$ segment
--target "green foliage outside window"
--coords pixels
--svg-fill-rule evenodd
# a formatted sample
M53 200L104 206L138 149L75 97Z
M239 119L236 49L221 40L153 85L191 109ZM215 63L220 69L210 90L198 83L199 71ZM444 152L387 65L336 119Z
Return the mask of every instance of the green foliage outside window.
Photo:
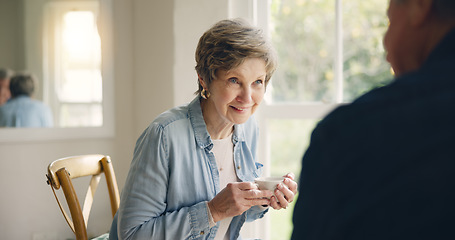
M273 78L272 85L272 97L275 102L335 102L334 83L335 75L334 71L335 45L335 0L272 0L271 7L271 30L272 42L277 51L279 59L279 66ZM389 64L385 60L382 39L388 23L386 13L387 1L343 1L342 13L343 41L343 61L344 101L350 101L365 92L375 87L388 83L392 78Z
M386 14L388 1L364 1L359 0L355 1L343 1L343 26L344 30L343 39L344 57L343 61L344 87L344 100L348 102L353 100L357 97L373 88L385 85L391 81L393 77L391 71L390 64L386 61L383 43L383 37L387 29L388 21Z

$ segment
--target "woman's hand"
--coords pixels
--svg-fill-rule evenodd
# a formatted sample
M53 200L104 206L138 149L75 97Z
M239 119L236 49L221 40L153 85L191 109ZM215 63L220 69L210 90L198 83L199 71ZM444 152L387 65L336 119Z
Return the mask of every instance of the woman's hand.
M289 204L294 200L295 195L297 192L297 184L294 180L295 177L293 173L289 173L284 176L285 178L282 183L279 184L274 192L275 196L272 196L270 200L270 206L275 209L277 210L282 209L286 209Z
M270 205L270 200L268 199L273 195L272 191L266 190L259 190L255 184L251 182L236 182L234 183L230 183L208 203L209 208L211 212L213 219L216 222L228 217L233 217L241 214L253 206L258 205Z

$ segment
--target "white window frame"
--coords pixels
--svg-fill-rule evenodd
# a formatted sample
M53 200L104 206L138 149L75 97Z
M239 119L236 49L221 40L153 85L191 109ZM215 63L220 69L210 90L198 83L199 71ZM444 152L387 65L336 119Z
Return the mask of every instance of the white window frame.
M342 36L343 32L342 25L342 0L336 0L335 9L335 45L334 68L335 78L334 85L336 97L335 95L335 103L272 103L265 98L259 109L255 115L259 125L261 136L259 142L257 155L260 162L264 163L264 176L270 175L271 156L270 151L270 136L268 128L268 122L272 119L286 119L317 120L322 118L329 112L343 103L343 43ZM230 0L229 5L229 17L232 18L240 17L246 19L253 24L261 28L266 35L269 35L269 18L270 12L269 8L270 4L270 0ZM266 240L270 240L270 220L267 214L263 220L255 221L245 232L250 235Z

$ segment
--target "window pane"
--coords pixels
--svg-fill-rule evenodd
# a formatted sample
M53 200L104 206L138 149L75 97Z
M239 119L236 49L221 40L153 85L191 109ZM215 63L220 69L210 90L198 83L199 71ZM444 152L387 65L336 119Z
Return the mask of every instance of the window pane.
M308 146L311 134L318 120L310 119L292 120L274 119L269 120L268 129L271 150L271 176L281 176L289 172L293 172L296 176L296 180L298 181L301 167L301 160L305 151ZM295 201L285 210L276 211L272 209L270 210L271 228L270 235L272 240L290 239L292 231L292 215Z
M65 73L65 77L59 84L59 88L60 90L58 94L60 101L67 102L83 103L84 102L88 103L91 102L102 102L102 82L101 73L99 69L75 69L73 70L67 70Z
M101 45L99 35L98 35L94 13L87 11L72 11L65 14L64 19L64 28L63 33L64 49L66 54L67 62L70 63L77 64L90 63L98 67L101 60L101 53L100 49Z
M61 127L93 127L102 126L103 121L102 108L101 104L62 104L60 108L60 112L59 116L60 116Z
M100 39L97 31L94 13L89 11L70 11L64 15L63 44L62 52L63 64L62 66L63 70L62 79L58 81L59 85L58 92L59 100L65 102L91 102L93 101L102 102L102 83L100 67L101 67L101 54Z
M385 13L387 8L388 1L375 1L352 0L348 1L343 1L343 29L344 33L343 37L344 73L344 101L349 102L374 87L383 85L389 82L392 78L390 67L385 58L384 50L382 40L387 27L388 21Z
M101 60L101 43L96 21L96 6L90 7L86 10L82 10L68 11L67 5L62 5L61 13L55 23L55 33L57 37L55 73L55 90L57 97L54 104L58 110L58 121L60 127L102 126L103 121L102 112L102 100L103 102L102 89Z
M279 66L271 82L268 100L272 102L321 102L330 103L335 102L335 74L334 70L335 52L335 29L336 25L335 12L335 0L271 0L270 30L272 42L277 51L279 58ZM353 0L351 1L342 1L342 30L343 60L343 86L343 102L349 102L372 88L386 84L392 79L392 75L389 64L385 61L382 39L387 27L386 11L388 2L384 1L369 1Z
M333 72L335 33L335 0L272 0L271 7L271 27L270 27L272 43L276 49L279 59L279 65L271 83L272 102L333 102L334 96L333 90L334 72Z

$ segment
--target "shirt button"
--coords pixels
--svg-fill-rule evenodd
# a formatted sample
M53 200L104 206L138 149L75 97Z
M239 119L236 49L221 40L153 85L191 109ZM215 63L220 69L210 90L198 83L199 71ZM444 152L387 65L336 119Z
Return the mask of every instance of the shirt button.
M240 166L236 166L238 167L236 168L240 170L242 168Z
M201 230L200 235L204 235L204 231L202 231Z

